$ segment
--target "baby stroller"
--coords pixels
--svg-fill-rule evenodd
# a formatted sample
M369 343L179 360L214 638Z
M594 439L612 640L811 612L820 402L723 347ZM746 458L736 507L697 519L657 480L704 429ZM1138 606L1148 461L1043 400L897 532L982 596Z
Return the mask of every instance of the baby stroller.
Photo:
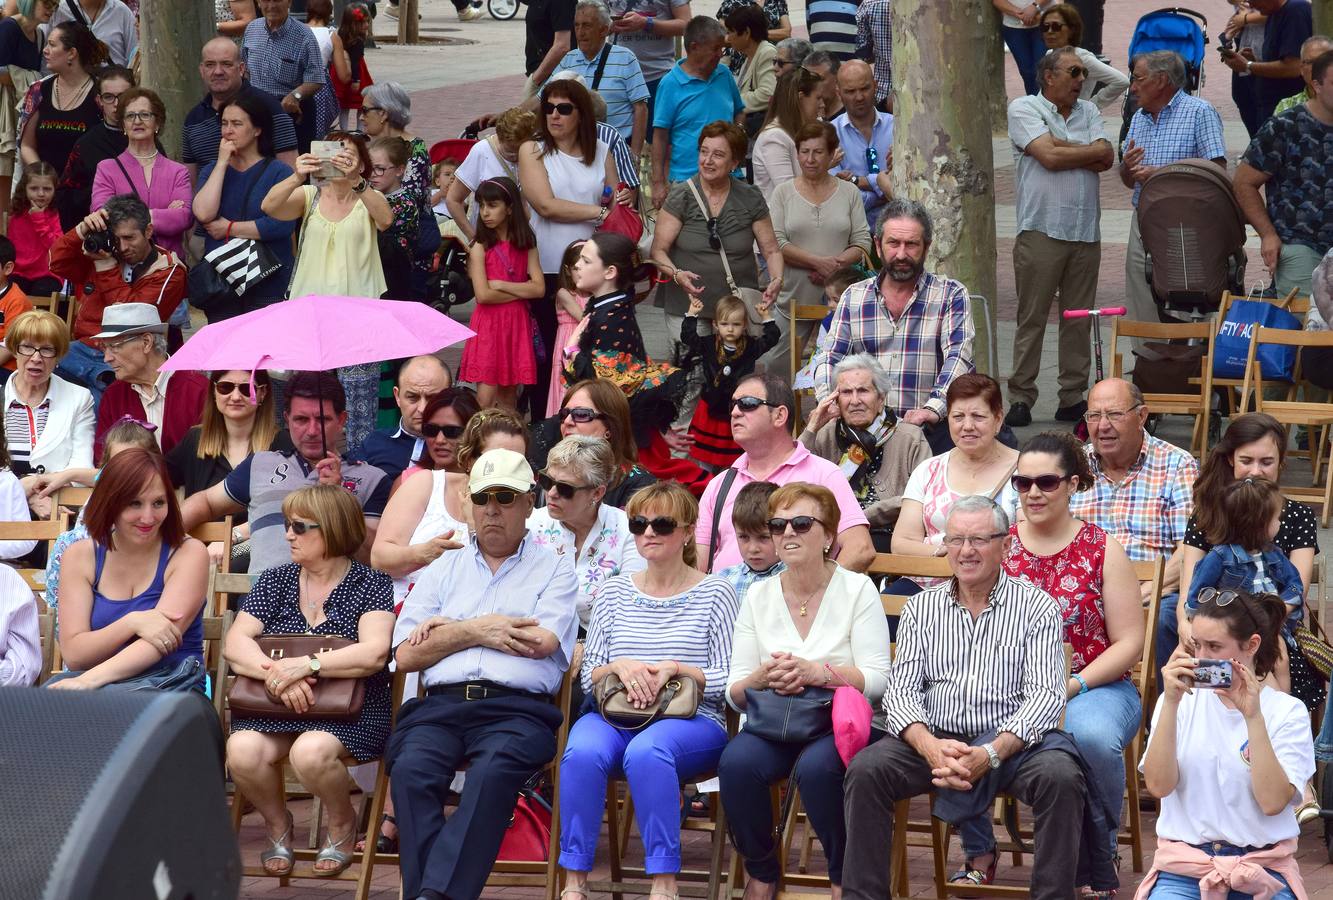
M1170 7L1149 12L1140 18L1132 35L1129 47L1129 64L1140 54L1160 50L1171 50L1179 54L1185 62L1187 75L1186 91L1197 95L1204 83L1204 63L1208 41L1206 31L1207 21L1205 16L1192 10L1176 7ZM1119 144L1123 147L1132 116L1139 107L1131 92L1127 92L1124 101L1123 118Z
M442 243L436 254L435 264L427 285L427 302L436 309L447 314L452 306L466 304L475 297L468 271L468 249L461 236L447 235L442 233ZM429 151L432 168L445 158L463 159L476 141L475 133L464 132L462 138L439 141Z
M1242 296L1246 263L1244 218L1237 202L1230 177L1213 162L1203 159L1187 159L1160 168L1141 186L1138 215L1146 261L1144 276L1150 284L1160 313L1182 313L1196 320L1218 310L1224 290Z

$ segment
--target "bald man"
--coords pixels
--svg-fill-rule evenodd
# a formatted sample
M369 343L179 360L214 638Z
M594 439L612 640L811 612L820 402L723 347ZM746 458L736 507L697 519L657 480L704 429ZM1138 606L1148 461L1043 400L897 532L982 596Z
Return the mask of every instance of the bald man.
M427 355L410 358L400 367L396 385L393 392L401 416L399 425L394 430L378 430L371 433L362 444L361 453L367 463L383 470L390 481L396 480L409 465L418 462L424 449L421 433L424 413L431 400L441 392L452 385L452 372L438 357Z
M835 173L838 177L854 183L861 192L868 223L873 230L880 209L892 195L890 173L893 126L893 114L877 110L875 101L876 87L872 67L862 60L852 60L842 64L837 71L838 95L845 109L843 113L832 120L844 156Z
M249 86L245 65L236 44L228 38L218 37L206 42L201 53L200 74L208 94L187 114L183 127L181 160L187 167L193 185L201 167L216 160L221 139L221 115L225 104L244 92L258 99L272 116L273 151L277 158L290 166L295 166L297 138L294 122L272 95Z

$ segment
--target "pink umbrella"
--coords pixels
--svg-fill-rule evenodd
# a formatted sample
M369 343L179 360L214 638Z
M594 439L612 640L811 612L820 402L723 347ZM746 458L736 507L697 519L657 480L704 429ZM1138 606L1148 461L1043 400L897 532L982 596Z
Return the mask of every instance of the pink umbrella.
M472 330L423 303L338 296L307 295L208 325L195 334L161 367L166 371L271 370L321 371L340 367L432 353L475 336Z

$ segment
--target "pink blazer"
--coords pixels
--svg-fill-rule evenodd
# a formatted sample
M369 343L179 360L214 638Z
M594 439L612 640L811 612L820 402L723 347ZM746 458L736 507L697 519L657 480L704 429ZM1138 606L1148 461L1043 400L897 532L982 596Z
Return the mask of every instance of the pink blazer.
M145 184L141 164L127 149L118 157L101 161L97 166L92 188L91 209L100 209L111 196L134 192L149 206L154 232L152 241L178 254L183 254L184 236L193 223L192 194L188 171L185 166L159 153L153 164L151 187ZM176 208L168 208L172 201L181 201L182 205Z

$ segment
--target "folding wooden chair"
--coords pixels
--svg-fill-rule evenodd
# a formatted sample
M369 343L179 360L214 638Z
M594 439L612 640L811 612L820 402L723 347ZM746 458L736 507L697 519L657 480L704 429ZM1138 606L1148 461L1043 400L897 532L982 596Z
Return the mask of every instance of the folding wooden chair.
M794 385L796 373L802 368L809 346L818 329L818 325L830 312L829 307L822 305L812 305L796 304L794 299L788 302L789 334L789 383ZM803 423L802 406L803 397L815 395L812 389L795 390L796 414L795 419L797 423ZM802 334L803 327L813 325L806 334ZM798 433L801 426L797 425L796 429Z
M1117 833L1117 844L1130 847L1133 872L1144 872L1143 833L1140 803L1141 793L1140 778L1137 767L1146 743L1146 726L1150 719L1156 680L1156 638L1158 618L1162 600L1165 560L1160 558L1153 562L1134 562L1136 579L1152 584L1148 602L1144 607L1145 633L1141 659L1131 674L1142 700L1142 713L1136 735L1124 751L1126 778L1126 827Z
M1212 384L1215 389L1222 389L1227 401L1226 416L1229 418L1244 410L1244 406L1237 406L1238 393L1243 385L1243 378L1221 378L1214 376ZM1298 297L1296 289L1292 289L1285 297L1265 300L1300 317L1308 313L1310 306L1310 297ZM1232 303L1238 299L1247 299L1243 297L1237 297L1229 292L1223 292L1214 321L1216 330L1225 319ZM1208 370L1213 370L1211 353Z
M205 544L222 543L221 563L211 566L211 572L230 573L232 542L232 518L229 514L221 521L206 522L199 525L190 532L191 536ZM226 608L226 597L219 593L212 593L213 603L210 612L219 612Z
M223 652L223 642L235 615L229 611L224 610L220 616L205 616L202 623L205 655L205 660L211 660L209 667L211 698L225 739L226 733L225 704L229 681L229 667Z
M1187 323L1156 323L1142 322L1115 317L1112 321L1112 377L1123 378L1123 356L1119 350L1118 338L1127 337L1166 341L1203 340L1206 348L1205 354L1200 358L1199 387L1197 391L1174 393L1144 393L1144 402L1150 413L1158 415L1186 415L1194 418L1191 451L1201 458L1207 452L1209 420L1212 402L1212 367L1215 326L1210 322Z
M35 684L39 686L45 682L51 675L54 662L55 638L55 616L44 604L40 604L38 617L39 623L39 633L42 656L42 663Z
M68 529L68 521L62 517L54 520L14 521L0 522L0 541L45 541L48 545L48 553L53 547L56 539Z
M61 295L58 291L47 295L33 296L29 298L34 310L46 311L59 316L59 306Z
M60 489L55 496L55 501L52 505L51 519L59 518L66 510L72 516L76 516L89 499L93 489L89 487L77 486L69 486Z

